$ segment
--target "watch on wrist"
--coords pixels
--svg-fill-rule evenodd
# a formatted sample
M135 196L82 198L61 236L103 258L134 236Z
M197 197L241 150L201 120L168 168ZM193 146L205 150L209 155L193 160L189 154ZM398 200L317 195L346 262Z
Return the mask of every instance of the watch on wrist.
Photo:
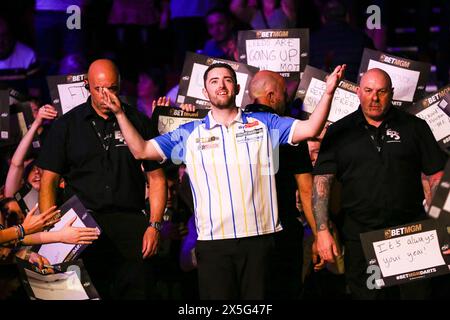
M161 231L162 227L162 223L160 222L151 222L150 220L149 225L149 227L153 227L154 228L158 231Z

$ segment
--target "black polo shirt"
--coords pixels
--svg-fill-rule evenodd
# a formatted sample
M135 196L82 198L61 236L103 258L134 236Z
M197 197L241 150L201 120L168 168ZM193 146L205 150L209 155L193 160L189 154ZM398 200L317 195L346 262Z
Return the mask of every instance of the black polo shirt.
M295 177L296 174L311 173L312 171L312 166L307 143L306 141L301 141L298 146L286 145L279 146L279 159L277 171L275 175L276 186L279 217L281 223L284 229L289 228L290 225L298 225L297 217L299 214L296 204L296 196L297 185ZM258 104L251 104L246 107L245 111L252 112L267 112L274 113L273 109L264 105Z
M313 172L315 175L334 174L342 184L342 209L345 215L343 231L346 238L352 240L359 240L359 233L411 222L425 217L424 209L422 204L424 197L421 181L421 173L431 175L443 169L446 162L446 156L436 142L430 129L425 121L395 108L391 107L381 125L377 128L369 125L364 118L361 108L330 126L323 140L316 165Z
M301 141L298 146L286 145L279 146L279 169L275 176L277 191L277 197L280 221L284 227L283 222L290 218L296 219L299 214L296 204L296 197L297 183L295 177L296 174L312 173L312 166L309 154L308 146L306 141Z
M65 200L76 194L87 208L101 213L114 212L136 212L145 208L145 177L140 166L143 162L145 171L151 171L160 167L156 162L135 160L122 135L116 118L112 115L106 120L99 116L91 106L89 98L87 102L75 108L55 121L47 137L37 163L38 167L58 173L65 179ZM134 108L124 105L125 112L128 118L145 140L152 138L150 120Z

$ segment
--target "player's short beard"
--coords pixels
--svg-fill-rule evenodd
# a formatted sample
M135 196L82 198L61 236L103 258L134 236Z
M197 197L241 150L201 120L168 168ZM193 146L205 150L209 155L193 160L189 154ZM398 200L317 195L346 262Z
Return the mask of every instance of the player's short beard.
M218 109L227 109L231 107L235 107L236 103L235 105L235 99L230 98L227 103L220 103L213 105Z

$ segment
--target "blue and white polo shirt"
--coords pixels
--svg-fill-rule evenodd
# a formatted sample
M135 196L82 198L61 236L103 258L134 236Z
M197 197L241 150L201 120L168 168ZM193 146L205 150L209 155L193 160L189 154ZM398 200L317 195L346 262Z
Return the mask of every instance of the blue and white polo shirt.
M173 131L150 140L164 159L170 158L176 163L185 162L190 179L194 202L198 240L211 240L247 237L271 233L282 230L278 217L276 189L274 175L278 169L278 144L292 144L292 137L297 120L268 113L247 113L240 110L228 128L216 122L210 111L204 119L185 124Z

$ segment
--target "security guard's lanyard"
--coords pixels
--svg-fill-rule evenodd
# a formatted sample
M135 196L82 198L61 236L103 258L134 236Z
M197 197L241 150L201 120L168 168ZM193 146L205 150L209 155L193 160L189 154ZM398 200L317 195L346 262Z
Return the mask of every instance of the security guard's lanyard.
M385 136L384 132L386 132L387 128L387 123L385 123L383 127L384 127L384 130L381 136L381 138L378 138L378 135L380 128L376 128L375 130L371 130L367 124L365 124L365 128L367 131L371 139L371 143L375 146L376 150L380 153L382 148L382 144L385 138Z
M111 139L113 135L112 133L106 133L105 136L102 135L95 122L95 120L91 120L91 123L102 145L105 151L108 151L110 146ZM113 124L113 129L115 129L116 125L115 121ZM107 123L104 125L107 126ZM105 131L106 132L106 128Z

